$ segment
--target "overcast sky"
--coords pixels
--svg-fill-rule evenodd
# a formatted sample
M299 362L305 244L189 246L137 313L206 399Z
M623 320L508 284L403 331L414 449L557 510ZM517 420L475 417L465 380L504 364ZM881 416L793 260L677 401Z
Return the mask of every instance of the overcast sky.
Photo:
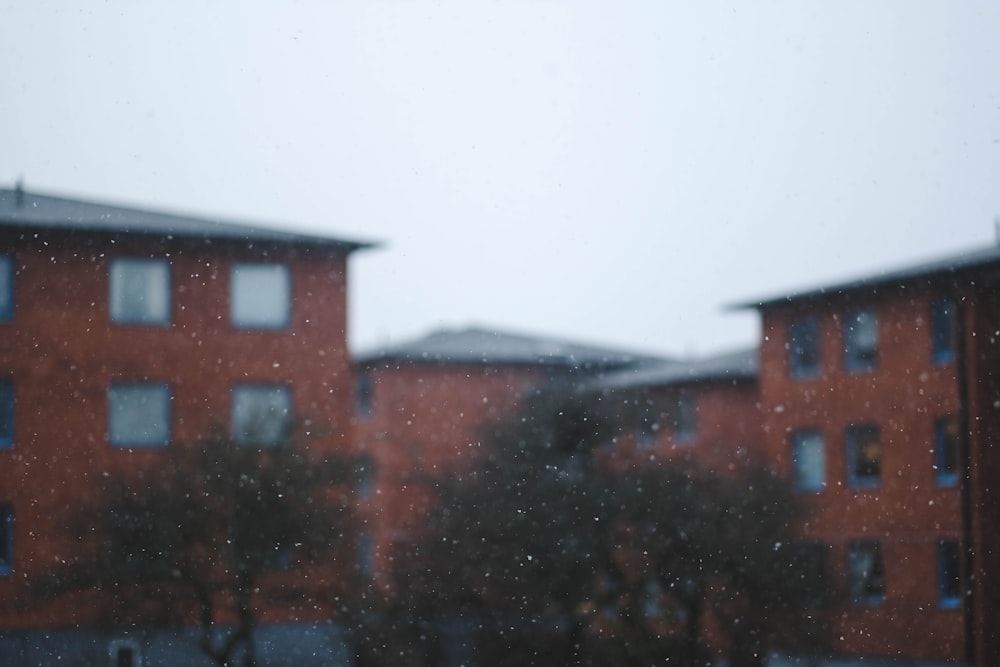
M350 341L356 350L406 340L437 328L480 325L674 355L711 353L757 342L756 315L724 311L725 305L862 275L993 242L1000 209L1000 2L708 2L549 0L367 0L163 2L0 1L0 188L22 177L28 190L294 226L385 243L352 260Z

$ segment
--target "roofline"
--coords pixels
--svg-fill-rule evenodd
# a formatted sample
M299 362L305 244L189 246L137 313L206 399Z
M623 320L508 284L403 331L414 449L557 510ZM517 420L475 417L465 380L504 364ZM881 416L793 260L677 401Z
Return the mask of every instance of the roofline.
M705 357L685 361L669 362L660 365L613 371L610 376L602 376L594 379L589 386L600 391L624 391L712 384L756 383L759 379L758 358L759 348L755 346L715 354Z
M547 336L508 331L502 328L473 326L456 329L447 328L435 329L415 339L387 346L380 346L354 353L351 361L356 365L377 365L391 363L446 365L569 368L616 369L645 363L666 361L663 357L616 349L611 349L589 344L555 339ZM520 342L524 347L513 350L480 345L482 341L474 341L468 346L454 344L454 338L468 335L497 337L501 342ZM445 346L440 344L440 338L452 338Z
M6 195L18 200L28 198L43 198L63 205L102 208L109 214L126 218L155 218L161 226L144 227L141 221L133 227L126 225L115 227L113 223L95 216L95 212L77 219L55 216L38 215L36 208L34 215L19 218L8 211L0 210L0 228L13 229L30 229L34 231L104 235L124 235L132 237L165 238L179 238L201 240L234 241L248 240L279 245L317 245L340 249L349 253L357 250L377 248L383 245L378 242L349 239L326 234L285 229L274 223L226 218L187 213L166 209L143 208L91 199L73 198L35 190L29 191L18 185L14 189L0 188L0 195ZM190 230L191 224L202 225L204 229ZM176 228L171 227L171 222L176 223Z
M403 353L376 353L368 354L362 353L351 359L354 366L380 366L384 364L400 363L414 365L440 366L523 367L567 368L591 367L612 369L618 369L634 364L636 360L626 359L617 359L605 361L575 360L569 356L550 356L540 355L534 358L524 358L512 359L491 357L487 355L479 357L452 357L440 355L429 355L425 356Z
M783 305L799 304L805 302L834 297L846 296L864 291L875 292L890 285L909 284L922 281L929 282L945 276L955 276L982 268L994 264L1000 265L1000 247L991 245L974 249L928 262L922 262L856 279L839 282L787 294L763 298L758 300L726 305L723 310L729 311L766 308Z

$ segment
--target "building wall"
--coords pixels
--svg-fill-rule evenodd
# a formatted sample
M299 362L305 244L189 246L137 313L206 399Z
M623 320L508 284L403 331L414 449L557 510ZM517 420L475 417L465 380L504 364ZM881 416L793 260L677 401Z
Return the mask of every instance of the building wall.
M704 466L719 472L732 471L739 465L751 460L763 466L762 431L757 405L758 394L756 381L742 379L737 381L717 380L662 386L654 386L624 391L618 389L607 396L611 411L619 416L623 425L609 454L614 465L644 463L653 455L664 458L684 457L694 459ZM693 421L685 425L685 417L678 414L678 406L686 403L687 407L681 410L692 410Z
M88 621L88 603L20 606L27 598L27 584L57 563L73 561L80 547L67 526L75 508L96 499L107 476L145 464L169 460L171 446L128 449L109 444L107 391L111 381L152 381L168 383L172 398L170 410L171 440L190 444L207 435L213 425L229 426L231 388L240 383L289 384L293 413L308 420L302 430L318 435L307 440L315 452L343 451L350 439L350 368L346 344L346 253L287 247L151 240L63 235L22 237L8 233L0 238L0 252L13 254L16 269L14 318L0 325L0 375L11 379L15 393L13 446L0 449L0 503L13 508L13 572L0 578L0 625L7 627L57 627ZM290 325L279 330L241 330L229 323L230 269L236 261L281 262L290 266L292 307ZM116 257L167 258L170 262L171 321L165 325L129 325L112 323L109 313L109 265Z
M762 416L769 458L786 474L793 476L792 441L795 433L812 429L822 435L826 453L825 483L822 489L800 491L812 512L802 531L803 539L831 544L830 556L846 587L850 544L857 541L879 540L884 564L884 596L881 601L846 602L845 613L837 617L838 650L847 653L961 661L967 657L965 606L947 609L940 605L937 556L940 539L968 542L962 527L962 479L950 486L939 485L934 467L934 423L937 418L962 414L957 362L935 363L931 355L930 301L942 292L927 288L892 290L850 298L831 297L794 306L776 306L764 309L760 372ZM871 371L850 372L844 368L844 320L857 308L871 309L877 316L878 356ZM853 425L876 425L882 450L881 471L877 484L869 488L852 487L846 443L847 430ZM802 316L814 316L819 324L820 372L809 378L791 377L789 361L789 324Z
M364 365L357 370L369 387L369 408L356 412L356 430L358 443L372 460L374 475L367 497L365 509L372 543L371 566L383 582L387 582L394 557L419 533L422 518L427 514L433 501L433 480L447 473L472 464L483 451L483 428L514 415L520 396L549 377L543 365L396 362L383 361Z
M1000 272L989 270L978 275L975 283L956 291L961 304L962 342L959 358L959 366L967 409L964 418L970 483L963 490L967 492L968 527L973 547L967 568L974 574L971 627L974 637L973 655L978 665L1000 665L1000 631L997 620L997 612L1000 608L1000 529L1000 492L994 480L1000 479L1000 459L997 455L997 436L1000 432L1000 306Z

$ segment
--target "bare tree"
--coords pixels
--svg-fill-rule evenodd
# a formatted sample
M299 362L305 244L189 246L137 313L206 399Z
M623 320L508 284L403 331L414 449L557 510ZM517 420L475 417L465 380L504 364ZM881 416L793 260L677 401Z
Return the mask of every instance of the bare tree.
M198 627L200 649L218 666L255 665L254 636L260 610L318 601L327 596L337 574L329 564L344 561L330 556L351 547L344 539L351 522L349 483L353 466L349 459L317 459L290 441L278 446L250 446L218 433L195 446L171 445L160 461L109 480L99 504L82 509L76 520L80 537L91 536L92 554L35 582L35 589L40 595L55 596L74 591L90 591L98 607L99 621L109 626Z
M805 558L794 536L801 509L784 480L748 464L719 475L689 460L614 469L594 455L615 434L614 419L592 399L570 393L531 396L515 419L488 432L488 454L477 468L440 481L437 510L429 520L427 537L416 547L401 588L410 594L409 608L419 617L466 617L491 630L491 660L501 664L588 664L650 664L670 658L672 664L705 664L709 624L727 645L731 665L758 665L769 650L784 647L811 651L823 645L822 613L805 613L819 602L827 582L825 568ZM560 657L551 655L555 643L564 647Z

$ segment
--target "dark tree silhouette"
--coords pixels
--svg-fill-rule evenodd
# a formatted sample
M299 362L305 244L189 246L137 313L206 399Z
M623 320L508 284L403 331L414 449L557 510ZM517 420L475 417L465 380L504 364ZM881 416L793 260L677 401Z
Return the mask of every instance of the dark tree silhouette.
M594 574L600 567L608 517L607 495L590 468L591 450L611 436L610 428L586 402L570 394L543 393L528 396L517 419L492 426L484 436L487 446L485 456L474 469L437 481L437 510L428 517L426 539L414 546L411 561L400 569L400 590L406 597L405 606L418 618L431 623L461 617L485 628L480 638L490 645L479 650L484 659L509 664L529 664L534 660L519 649L540 652L533 662L543 664L553 649L512 645L535 633L551 640L551 623L567 624L565 661L578 659L584 631L594 610ZM502 648L493 645L498 640L506 644Z
M613 437L615 419L595 398L557 391L530 396L514 421L494 427L485 437L488 453L476 468L440 481L437 508L409 567L401 570L409 607L419 617L464 617L489 629L491 661L510 664L650 664L670 658L672 664L706 664L709 629L728 646L730 665L759 665L770 649L814 650L823 646L822 614L810 612L827 586L826 569L805 558L794 536L801 509L785 481L734 456L734 469L718 475L689 460L651 463L619 470L604 463L599 448ZM562 655L552 658L554 638L562 638ZM522 638L535 636L541 640L528 647Z
M50 574L34 584L39 595L55 596L75 591L90 591L103 623L110 626L197 626L200 649L219 666L254 665L254 632L260 609L313 603L329 593L330 579L337 575L324 565L333 562L351 520L349 484L353 465L348 459L318 460L290 442L280 446L258 447L241 444L220 433L194 446L171 445L157 463L110 478L99 504L81 509L76 521L80 537L92 543L92 554Z
M798 540L795 533L802 510L786 482L769 471L743 462L725 474L714 473L685 458L619 472L615 477L618 537L614 542L613 573L620 590L615 629L621 662L640 665L668 654L680 664L705 664L705 629L710 623L728 646L729 664L736 666L761 665L772 649L812 653L827 646L822 604L832 602L827 565L816 550Z

